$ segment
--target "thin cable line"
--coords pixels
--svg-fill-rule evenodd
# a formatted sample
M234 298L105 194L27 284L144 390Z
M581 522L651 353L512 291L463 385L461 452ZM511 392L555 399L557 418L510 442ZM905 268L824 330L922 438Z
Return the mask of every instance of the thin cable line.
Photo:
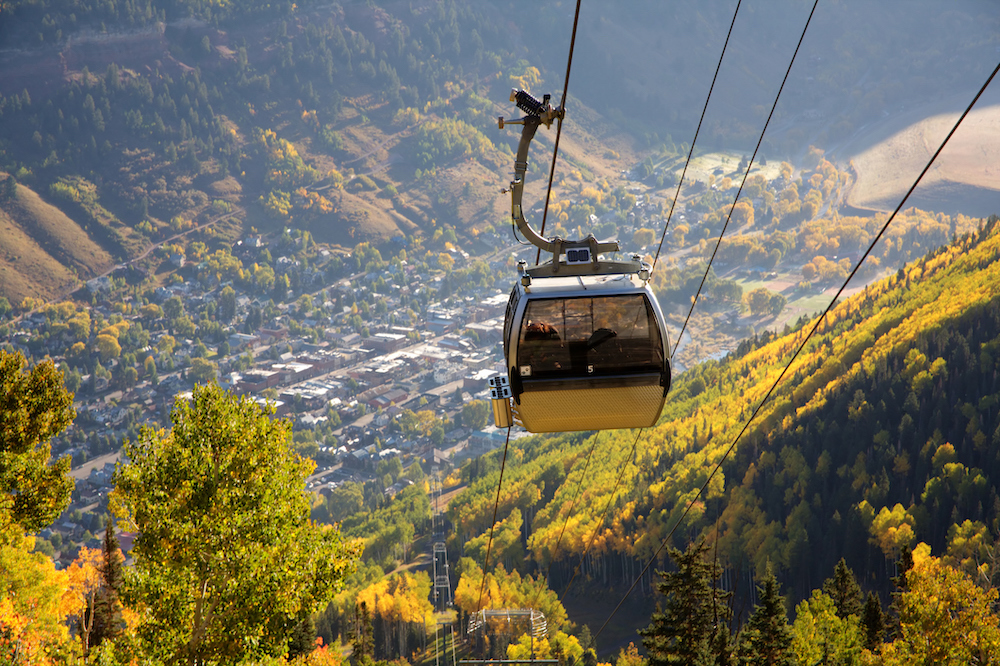
M724 225L700 283L697 291L692 301L671 356L675 353L685 331L707 278L732 216L735 206L738 201L772 117L800 48L818 4L818 0L814 0L814 4L799 39L767 119L762 130L750 161L748 164L736 196L731 206Z
M518 236L516 227L512 219L511 224L511 229L514 240L519 244L523 246L530 246L531 243L521 240Z
M539 235L544 238L544 234L557 159L567 96L570 73L575 45L581 2L583 0L577 0L575 12L563 91L560 103L562 112L557 117L557 127L548 185L543 213L543 218ZM536 264L539 264L541 248L537 249L536 256Z
M579 562L575 568L570 580L567 584L560 598L560 603L562 603L579 572L585 559L589 552L600 529L602 529L611 505L615 500L616 493L619 485L629 464L629 459L634 458L637 444L642 433L645 428L641 428L637 433L633 444L631 450L621 466L621 470L613 488L612 493L605 507L601 518L595 526L585 550L581 556Z
M494 532L496 521L499 500L502 487L502 482L504 473L510 434L512 426L508 426L499 479L497 488L497 492L489 538L483 566L483 576L479 596L477 603L477 611L482 609L481 603L488 569L489 558Z
M596 447L598 437L595 435L586 459L585 464L576 488L573 499L557 539L555 546L551 549L550 553L557 552L580 494L582 487L582 483L586 475L592 455ZM551 554L545 573L544 580L548 580L552 565L552 557ZM541 595L542 590L539 588L530 606L532 608L536 607L537 602Z
M729 41L742 0L738 0L737 4L715 72L690 148L670 207L655 257L650 270L651 275L655 269L662 247L679 195L689 165L693 155L693 151L699 134L722 62L728 46Z
M975 104L985 91L1000 69L1000 62L996 67L952 128L900 202L870 244L861 258L836 293L827 307L818 317L781 373L758 404L741 430L725 452L697 493L689 502L684 512L667 534L660 546L648 562L615 608L593 638L596 639L602 632L669 541L679 525L684 521L691 509L701 496L722 465L786 375L792 365L865 261L904 205Z

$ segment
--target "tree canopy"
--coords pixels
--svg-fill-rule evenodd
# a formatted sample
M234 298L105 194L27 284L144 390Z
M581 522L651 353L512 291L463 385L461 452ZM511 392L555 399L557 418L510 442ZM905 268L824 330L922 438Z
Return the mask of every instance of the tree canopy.
M74 482L67 476L71 459L65 456L54 463L51 459L50 439L64 430L73 420L72 395L66 391L62 375L51 361L42 362L26 371L27 362L20 353L10 353L0 350L0 540L14 534L32 533L52 523L68 505Z
M650 625L639 632L648 651L650 666L666 666L674 664L695 665L710 655L715 632L726 625L729 617L728 594L714 586L719 570L704 560L707 547L703 541L692 545L684 552L671 548L669 554L677 570L670 572L659 572L658 591L664 596L664 604L652 615Z
M213 384L196 387L191 401L177 400L171 415L172 431L144 428L136 441L126 443L122 452L130 462L118 469L111 505L124 524L138 533L132 553L136 565L127 570L121 597L143 617L137 633L148 655L190 663L222 663L249 656L284 653L300 614L314 612L331 599L352 567L358 548L344 541L336 527L321 527L309 520L309 503L302 487L314 465L297 454L290 438L290 426L245 398L235 398Z

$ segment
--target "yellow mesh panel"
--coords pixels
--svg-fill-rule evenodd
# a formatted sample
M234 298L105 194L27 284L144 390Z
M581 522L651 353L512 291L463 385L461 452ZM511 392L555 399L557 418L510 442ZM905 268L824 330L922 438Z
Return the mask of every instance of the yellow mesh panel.
M514 405L516 418L526 430L537 433L646 427L654 425L661 413L664 403L663 388L657 385L643 386L592 388L526 392L521 394L521 403Z

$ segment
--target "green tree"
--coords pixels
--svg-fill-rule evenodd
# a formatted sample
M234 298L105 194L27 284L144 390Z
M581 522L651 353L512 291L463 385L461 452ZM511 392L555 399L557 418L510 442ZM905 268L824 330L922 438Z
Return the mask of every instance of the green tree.
M862 592L856 580L853 572L846 564L845 558L841 558L835 568L833 577L824 582L822 590L833 600L838 617L845 619L852 615L860 617L862 612Z
M232 287L227 285L220 293L218 302L220 318L226 322L232 321L236 314L236 296L235 291Z
M364 492L361 484L351 481L347 481L331 491L327 504L331 520L339 522L360 512L364 506Z
M759 287L746 294L744 298L752 316L758 316L770 313L774 314L774 307L778 304L777 300L772 301L773 297L781 295L770 291L763 287ZM784 303L781 303L778 312L784 307Z
M172 353L176 345L176 341L174 337L168 334L164 334L157 342L156 346L158 350L166 354Z
M51 361L42 362L26 371L27 362L20 353L10 353L0 350L0 542L12 534L33 533L52 523L69 504L74 482L67 476L70 466L70 458L65 456L57 461L52 462L50 439L64 430L73 420L72 395L65 390L62 375Z
M792 636L787 621L785 602L779 591L779 585L768 562L766 571L758 587L758 602L747 624L740 634L736 654L738 662L741 666L747 665L758 666L791 666L794 662L792 650Z
M844 666L860 664L863 640L857 615L840 617L834 600L825 593L814 590L810 599L804 600L796 607L796 618L792 628L792 650L799 664L836 664Z
M272 299L276 302L283 302L290 287L290 282L287 275L280 275L275 278L272 293Z
M170 320L170 327L173 332L183 338L188 338L193 336L196 331L196 326L189 316L182 316L178 318Z
M151 378L157 374L156 364L153 356L147 356L143 363L143 369L146 376Z
M875 652L879 651L884 641L885 627L885 623L884 616L880 600L874 593L869 592L867 599L862 612L861 620L865 641L865 647L869 650Z
M217 377L218 368L217 364L202 358L194 358L192 361L189 376L191 380L197 383L202 384L214 381Z
M163 302L163 313L166 318L171 319L175 319L183 315L185 310L182 299L178 296L172 296Z
M354 632L352 643L354 662L357 666L371 664L374 647L373 634L373 624L366 604L363 600L359 605L355 605Z
M144 654L176 663L232 663L247 657L283 653L302 612L314 612L327 604L353 566L357 548L343 542L338 529L320 527L309 520L309 501L302 488L314 464L295 453L288 421L271 419L268 411L243 397L234 397L212 384L196 387L191 401L177 400L171 414L173 429L167 432L144 426L137 440L125 443L122 456L131 462L117 470L110 506L126 526L138 534L132 553L136 565L126 571L122 597L143 618L137 632Z
M787 300L785 296L779 293L772 293L770 296L768 306L769 312L774 316L779 315L787 303Z
M106 529L102 552L102 562L100 566L101 584L92 608L93 620L93 627L90 637L90 646L95 648L105 641L113 641L119 636L125 627L123 618L120 592L124 578L124 558L113 524L109 522Z
M650 666L664 666L676 664L691 665L703 663L709 656L714 643L714 634L718 631L728 632L728 593L721 591L714 584L719 571L703 559L708 546L702 541L696 544L692 543L684 552L671 548L669 554L678 570L671 572L659 572L658 590L664 597L663 605L652 615L650 625L639 631L647 651Z
M490 406L485 400L474 400L462 406L461 415L462 424L466 427L476 430L483 428L487 423L487 419L490 413Z

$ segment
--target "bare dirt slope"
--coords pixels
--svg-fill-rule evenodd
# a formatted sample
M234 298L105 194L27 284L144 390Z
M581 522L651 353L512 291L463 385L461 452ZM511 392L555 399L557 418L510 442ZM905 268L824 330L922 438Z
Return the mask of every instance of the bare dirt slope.
M111 266L113 262L111 256L92 240L78 224L58 209L42 200L34 191L24 185L18 185L16 195L0 207L0 291L15 303L28 296L50 299L76 286L80 280L99 274Z
M995 104L972 110L907 203L922 209L981 217L1000 212L1000 103L994 98ZM857 175L857 182L850 193L849 204L860 209L893 210L940 144L959 116L958 111L935 114L897 128L881 140L851 156Z

